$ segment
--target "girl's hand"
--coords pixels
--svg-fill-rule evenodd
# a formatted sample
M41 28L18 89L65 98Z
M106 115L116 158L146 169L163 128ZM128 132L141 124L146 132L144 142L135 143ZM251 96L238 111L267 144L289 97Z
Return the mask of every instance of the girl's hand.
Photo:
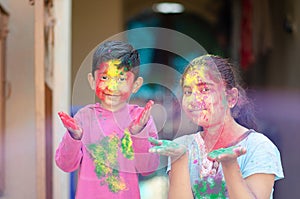
M171 156L171 158L178 158L184 154L186 153L187 149L184 145L176 143L177 142L166 140L158 140L151 137L148 138L148 139L154 146L149 149L149 152L154 153L155 153L166 156Z
M80 140L82 137L82 130L78 124L76 123L75 119L70 116L66 113L62 112L58 112L58 114L60 118L63 123L64 127L67 128L67 129L72 137L73 138L77 140Z
M226 163L233 161L234 161L240 156L245 154L246 153L246 149L243 147L237 146L234 146L226 148L221 148L213 151L208 154L208 159L210 159L212 161L217 161L223 163L223 164Z
M129 127L129 129L130 133L134 135L140 132L144 127L148 121L150 117L150 110L152 106L155 103L151 100L149 100L146 105L145 107L138 116L138 117L133 120Z

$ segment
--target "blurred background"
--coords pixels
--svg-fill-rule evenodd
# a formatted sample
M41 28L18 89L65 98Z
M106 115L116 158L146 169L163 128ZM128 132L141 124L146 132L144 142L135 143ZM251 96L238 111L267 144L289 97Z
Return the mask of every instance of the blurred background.
M168 45L172 44L175 49L185 48L185 44L180 43L177 37L166 35L153 34L147 27L165 28L184 34L202 46L206 52L230 58L239 72L249 95L255 103L259 131L267 135L281 151L285 179L276 182L274 195L274 199L299 198L300 176L299 170L300 164L299 148L300 133L300 1L296 0L179 0L175 1L125 0L43 0L0 0L0 91L1 95L0 118L0 199L61 199L74 198L76 179L76 173L69 174L61 171L54 164L53 155L65 131L57 115L58 110L74 114L83 104L95 100L86 82L87 72L84 67L89 65L89 55L98 44L108 39L118 37L120 33L138 28L146 28L144 32L137 35L122 34L122 38L135 45L148 42L150 46ZM179 85L174 83L172 88L166 84L177 80L189 60L200 54L195 51L186 51L182 53L171 52L166 48L141 48L142 74L151 80L130 100L143 106L148 99L154 99L157 105L153 111L153 116L159 127L159 138L170 139L192 132L196 129L185 121L181 113L177 90ZM166 180L163 169L149 178L141 178L142 198L166 198Z

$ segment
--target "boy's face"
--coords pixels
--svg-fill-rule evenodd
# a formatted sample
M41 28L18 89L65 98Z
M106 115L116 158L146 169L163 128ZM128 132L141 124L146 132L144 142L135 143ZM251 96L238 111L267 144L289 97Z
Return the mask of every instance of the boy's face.
M94 77L91 81L89 75L89 80L92 88L95 92L97 96L100 100L102 106L108 110L115 111L123 107L127 102L131 94L132 93L137 91L141 85L139 85L139 77L135 82L134 78L135 78L133 73L129 71L123 70L127 68L122 68L118 69L117 65L120 64L120 60L111 60L101 64L98 70L95 71Z

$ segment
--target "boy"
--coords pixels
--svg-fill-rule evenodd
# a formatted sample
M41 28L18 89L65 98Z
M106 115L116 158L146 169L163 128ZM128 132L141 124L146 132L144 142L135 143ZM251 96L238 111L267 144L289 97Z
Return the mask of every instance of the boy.
M153 103L150 99L145 108L127 104L131 94L137 92L143 83L143 78L139 76L139 68L140 62L138 53L130 44L120 41L108 41L98 46L93 55L92 73L88 73L88 79L91 87L94 91L100 102L88 105L79 110L77 114L73 118L62 112L58 113L67 130L57 150L55 159L58 167L67 172L71 172L79 169L79 173L76 194L76 199L126 198L139 199L140 195L138 181L138 173L145 175L149 174L155 171L159 164L159 158L157 154L151 154L147 152L151 146L147 137L152 137L157 138L157 131L153 120L150 115L150 108Z

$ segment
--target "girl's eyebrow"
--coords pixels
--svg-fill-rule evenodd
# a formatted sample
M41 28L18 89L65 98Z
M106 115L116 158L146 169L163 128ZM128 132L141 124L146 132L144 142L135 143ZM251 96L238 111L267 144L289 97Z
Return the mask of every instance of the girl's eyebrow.
M201 86L212 86L213 84L214 83L205 82L201 82L195 85L198 87Z

